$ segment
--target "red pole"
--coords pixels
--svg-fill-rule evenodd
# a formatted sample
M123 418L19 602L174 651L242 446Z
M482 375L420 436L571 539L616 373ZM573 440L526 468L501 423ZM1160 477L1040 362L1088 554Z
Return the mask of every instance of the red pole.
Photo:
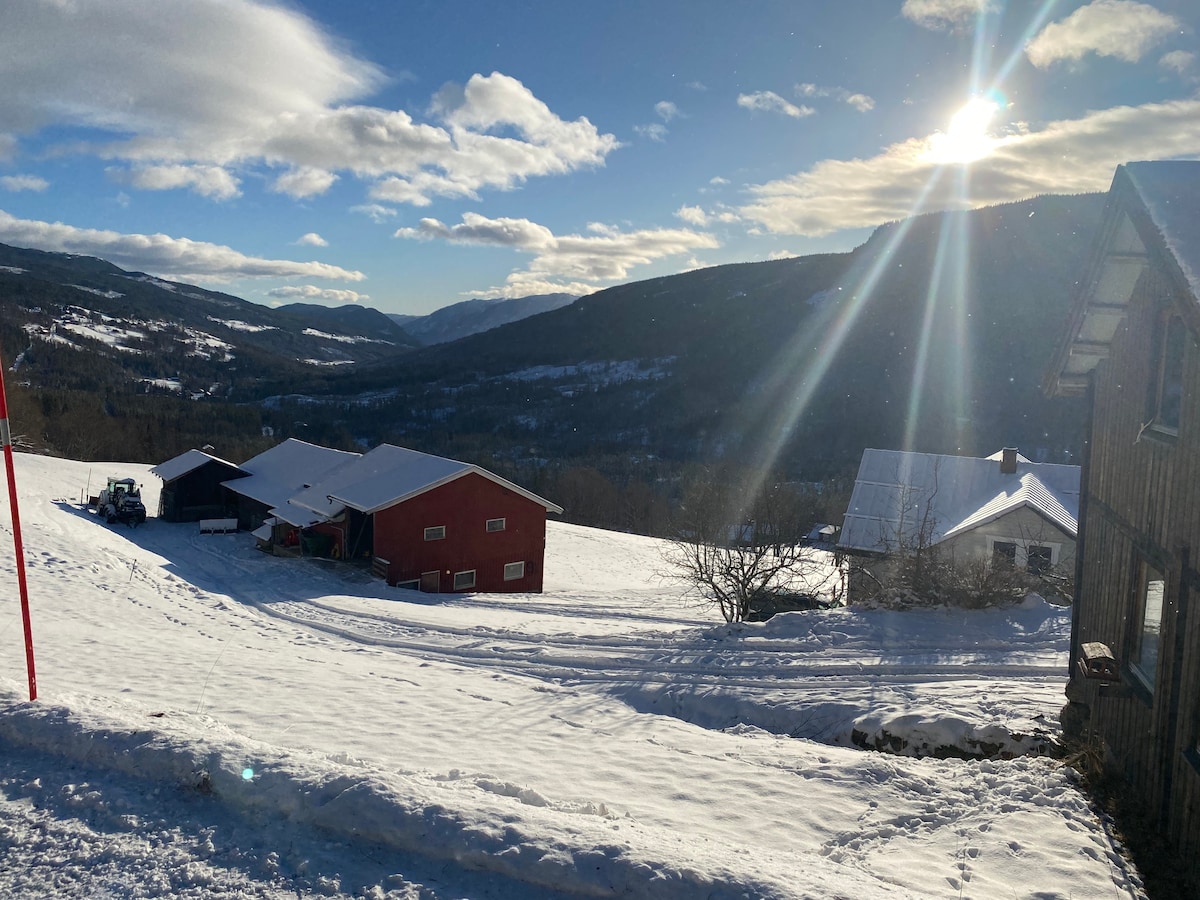
M0 363L0 440L2 440L13 529L15 556L24 630L27 670L30 702L37 699L35 666L29 603L15 479L12 443L3 375L3 365Z

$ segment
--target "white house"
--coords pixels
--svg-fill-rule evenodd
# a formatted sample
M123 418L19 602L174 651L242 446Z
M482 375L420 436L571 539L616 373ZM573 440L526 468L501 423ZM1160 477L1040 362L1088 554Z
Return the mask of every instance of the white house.
M982 559L1000 561L1038 575L1053 569L1064 571L1073 566L1078 525L1080 468L1076 466L1030 462L1011 448L985 458L867 449L862 459L837 546L842 553L859 557L870 570L872 560L881 560L922 547L937 546L957 560ZM866 589L852 580L848 586L852 598Z

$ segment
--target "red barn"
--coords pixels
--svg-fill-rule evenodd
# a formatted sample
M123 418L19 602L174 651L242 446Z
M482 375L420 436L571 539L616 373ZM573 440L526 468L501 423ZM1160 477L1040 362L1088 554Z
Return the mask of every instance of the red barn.
M319 482L287 499L288 506L309 512L320 522L312 527L334 538L334 555L347 558L373 555L376 568L392 584L434 592L477 591L506 592L538 592L542 591L546 512L562 513L562 508L478 466L385 444L323 476Z

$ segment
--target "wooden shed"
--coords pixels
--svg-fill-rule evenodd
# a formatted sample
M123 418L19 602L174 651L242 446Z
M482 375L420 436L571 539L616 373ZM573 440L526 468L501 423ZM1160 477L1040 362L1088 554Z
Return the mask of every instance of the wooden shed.
M231 515L236 501L221 484L250 474L236 465L197 449L193 449L153 467L150 472L163 480L157 516L165 521L186 522Z
M1194 557L1200 538L1200 161L1134 162L1117 168L1099 235L1071 311L1068 326L1047 377L1047 390L1054 394L1091 396L1090 437L1085 454L1070 676L1063 722L1099 742L1109 765L1144 798L1151 817L1186 858L1200 860L1200 611L1189 609L1200 584Z

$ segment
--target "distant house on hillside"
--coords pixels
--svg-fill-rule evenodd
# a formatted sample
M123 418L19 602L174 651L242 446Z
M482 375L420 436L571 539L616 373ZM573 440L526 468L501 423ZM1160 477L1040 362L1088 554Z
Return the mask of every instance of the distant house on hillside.
M933 546L959 560L985 559L1040 574L1073 566L1078 512L1080 467L1031 462L1009 448L985 459L890 450L866 449L863 456L837 545L838 552L852 558L847 585L848 600L873 596L898 556Z
M236 467L238 475L217 485L213 497L232 506L242 527L251 528L261 548L285 555L300 554L369 561L373 570L391 584L429 592L542 590L546 513L562 513L562 508L476 465L384 444L365 454L337 451L290 439ZM186 466L186 454L155 468L169 473Z
M1068 710L1063 723L1089 721L1115 771L1122 772L1146 801L1149 813L1187 859L1200 855L1200 615L1190 608L1192 593L1200 591L1200 576L1192 553L1200 540L1200 161L1135 162L1117 168L1100 232L1045 386L1051 394L1091 396L1091 435L1085 459L1079 570L1074 611ZM1121 684L1102 686L1081 671L1084 644L1093 656L1102 643L1111 652Z

